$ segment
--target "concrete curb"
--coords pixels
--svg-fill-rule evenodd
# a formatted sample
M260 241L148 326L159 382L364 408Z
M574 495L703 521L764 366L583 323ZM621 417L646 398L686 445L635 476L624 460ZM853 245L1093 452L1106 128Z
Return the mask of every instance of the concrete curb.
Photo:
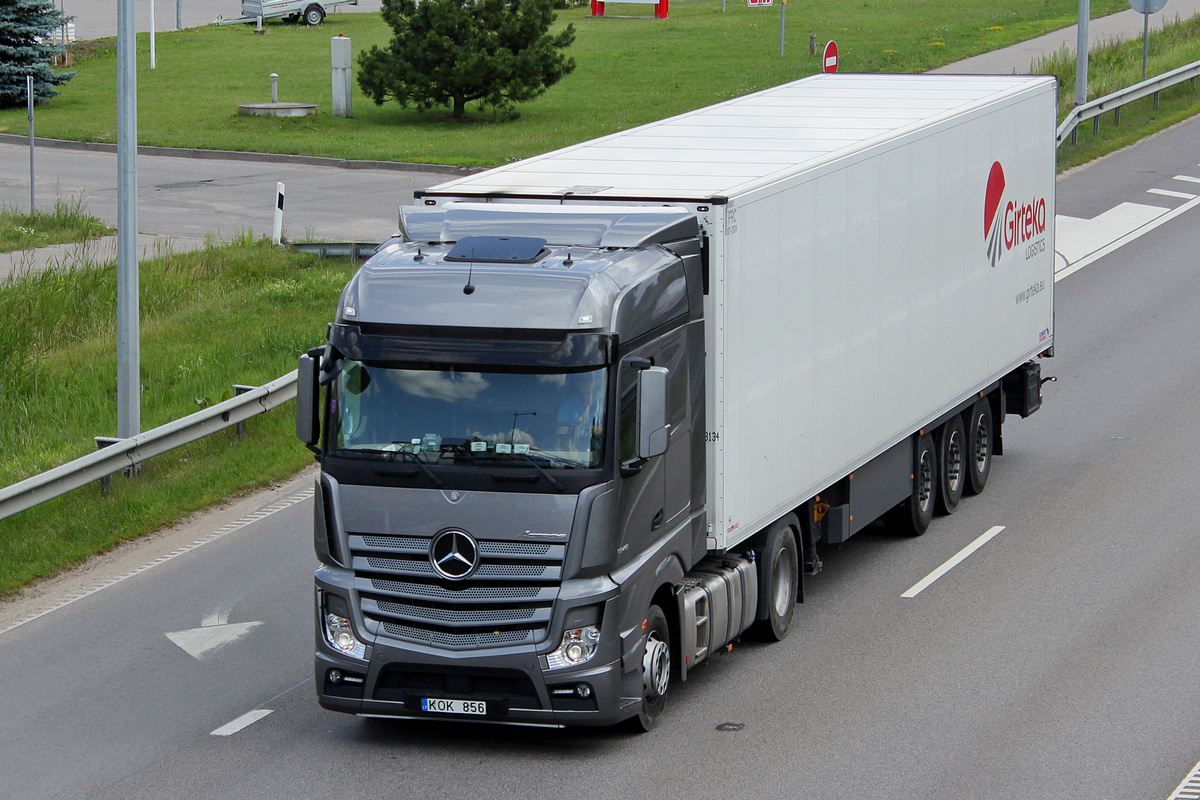
M485 169L421 163L346 159L300 155L174 147L142 145L137 148L139 155L205 159L215 159L318 166L347 169L374 169L417 172L429 172L456 175L470 174ZM112 153L116 152L116 143L85 142L35 137L35 147L41 147ZM21 145L28 144L28 136L0 133L0 142Z

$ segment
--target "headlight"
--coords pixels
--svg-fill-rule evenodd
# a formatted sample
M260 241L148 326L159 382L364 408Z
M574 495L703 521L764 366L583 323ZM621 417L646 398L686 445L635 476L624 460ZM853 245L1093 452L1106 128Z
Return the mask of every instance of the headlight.
M366 645L354 635L350 621L344 614L348 613L345 608L345 602L342 598L327 594L323 611L325 640L333 649L347 656L361 660L365 659Z
M597 626L586 626L565 631L560 646L547 656L548 665L550 669L583 664L594 656L597 650L601 632Z

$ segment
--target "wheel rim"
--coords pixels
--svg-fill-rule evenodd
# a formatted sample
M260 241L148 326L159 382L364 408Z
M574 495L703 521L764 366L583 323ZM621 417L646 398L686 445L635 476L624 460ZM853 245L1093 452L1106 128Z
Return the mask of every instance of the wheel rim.
M643 681L646 700L652 703L665 696L668 689L670 673L670 656L668 644L660 638L659 633L655 630L649 634L643 659Z
M918 507L923 514L927 511L932 499L933 475L933 465L930 451L924 450L921 455L919 469Z
M785 548L780 548L775 557L772 577L773 595L772 600L775 612L778 617L786 617L790 606L796 596L795 583L795 577L792 563Z
M981 414L976 416L974 457L976 473L981 473L986 470L990 456L990 433L988 429L986 415Z
M958 429L950 432L947 443L946 452L946 473L948 486L952 493L957 493L961 487L963 478L963 471L964 453L960 435Z

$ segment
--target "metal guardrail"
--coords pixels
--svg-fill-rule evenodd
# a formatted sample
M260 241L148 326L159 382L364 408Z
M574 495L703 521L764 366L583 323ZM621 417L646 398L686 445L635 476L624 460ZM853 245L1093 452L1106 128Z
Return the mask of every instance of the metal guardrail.
M1077 129L1079 124L1089 119L1094 120L1094 130L1098 130L1099 116L1111 110L1115 112L1118 125L1121 107L1133 101L1154 95L1156 109L1158 105L1158 92L1190 79L1195 87L1195 82L1200 73L1200 60L1084 104L1075 107L1057 128L1057 145L1061 146L1068 136L1075 142L1077 138Z
M131 468L145 460L239 423L294 399L297 392L297 371L288 374L220 403L130 438L118 440L94 452L0 490L0 520L122 470Z
M324 258L347 257L357 260L366 261L380 246L379 242L359 242L290 242L286 245L290 249Z

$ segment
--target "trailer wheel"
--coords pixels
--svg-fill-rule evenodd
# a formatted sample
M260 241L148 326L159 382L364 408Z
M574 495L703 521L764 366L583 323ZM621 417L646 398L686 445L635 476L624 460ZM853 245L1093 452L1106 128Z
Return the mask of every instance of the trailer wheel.
M967 472L967 455L966 436L962 418L956 415L946 422L939 430L937 438L937 452L939 464L939 483L937 499L937 509L944 514L951 514L956 510L963 495L965 485L968 481Z
M753 627L753 633L760 638L770 641L782 641L789 631L797 600L800 576L799 567L799 556L796 533L799 523L789 516L777 522L769 529L759 563L759 606L760 618Z
M642 662L642 703L638 715L631 720L636 730L649 731L656 726L665 708L670 685L671 669L671 648L670 631L665 614L658 605L651 605L646 615L646 642Z
M968 494L975 495L982 492L989 478L994 446L993 433L993 418L990 404L986 398L978 401L972 409L966 424L966 444L967 450L966 467L968 479L964 488Z
M913 486L911 495L893 510L893 523L904 535L919 536L926 532L932 519L936 503L938 476L937 455L933 438L927 433L922 433L916 439L914 448L913 471Z
M312 4L305 9L303 16L304 22L308 25L313 26L321 24L325 18L325 11L320 5Z

